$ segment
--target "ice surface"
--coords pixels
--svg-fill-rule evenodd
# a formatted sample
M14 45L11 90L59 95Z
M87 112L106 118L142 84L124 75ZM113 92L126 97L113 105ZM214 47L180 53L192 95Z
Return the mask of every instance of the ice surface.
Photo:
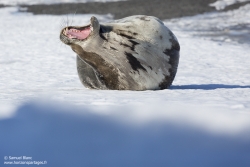
M88 23L91 15L74 15L65 16L35 15L24 13L17 13L18 9L14 7L0 9L1 22L0 27L1 38L0 43L0 133L0 157L7 156L24 155L33 156L35 160L47 160L50 166L109 166L242 166L250 166L250 137L250 63L249 59L250 47L249 43L241 44L235 41L223 40L217 41L199 35L201 31L208 30L215 25L218 29L249 23L248 19L243 17L243 12L247 18L249 14L249 5L238 10L219 14L215 13L173 20L166 20L165 24L171 28L179 40L181 48L180 62L176 78L170 90L136 92L132 91L104 91L90 90L83 87L78 78L76 70L76 57L73 51L59 40L59 32L66 24L67 17L72 25L84 25ZM111 20L109 15L101 16L96 15L101 22ZM28 100L36 101L25 105Z
M109 2L114 1L112 2L119 1L123 1L121 0L0 0L0 4L11 5L16 5L25 4L29 5L40 4L47 4L64 3L77 3L94 2Z
M235 10L224 12L218 12L196 15L198 16L178 18L167 22L165 23L171 28L182 32L185 31L185 33L194 35L199 37L215 40L221 42L228 42L232 44L238 45L238 42L245 43L249 45L250 41L250 4L241 7L237 10Z
M250 1L248 0L218 0L215 2L210 4L210 6L212 6L216 8L218 10L222 10L226 7L232 5L236 3L240 3Z
M27 104L19 108L18 114L10 119L0 120L0 134L1 132L0 152L0 157L11 156L25 156L32 157L32 161L45 161L48 163L42 166L54 167L57 166L65 167L74 166L99 166L97 167L124 166L149 167L156 166L160 167L173 166L184 167L188 166L197 167L219 167L223 166L238 167L248 167L250 164L249 154L250 148L250 142L249 129L245 129L244 133L211 133L203 130L199 125L203 126L204 122L219 127L231 124L230 128L239 125L243 122L249 126L249 117L230 112L222 112L205 111L201 109L194 111L188 105L187 113L167 105L159 104L161 107L156 108L154 105L146 109L142 107L135 108L123 107L115 107L109 108L109 113L102 114L94 112L96 110L85 107L75 108L61 104L60 107L53 104L39 104L34 103ZM200 124L193 126L187 121L192 117L200 120ZM4 162L13 162L5 160Z

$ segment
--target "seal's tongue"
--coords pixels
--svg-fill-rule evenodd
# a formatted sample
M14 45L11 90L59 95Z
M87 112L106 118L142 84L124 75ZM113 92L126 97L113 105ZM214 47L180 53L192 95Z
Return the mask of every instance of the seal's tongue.
M89 26L88 28L86 28L82 30L80 30L72 28L68 30L67 31L66 33L69 38L76 38L81 40L87 38L91 32L91 30Z

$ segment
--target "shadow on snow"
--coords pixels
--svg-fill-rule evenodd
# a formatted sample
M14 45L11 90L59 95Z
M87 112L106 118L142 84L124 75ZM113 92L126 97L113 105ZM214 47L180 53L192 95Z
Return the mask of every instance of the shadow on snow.
M236 85L232 85L216 84L203 84L201 85L174 85L169 88L172 89L196 89L207 90L222 89L227 89L242 88L250 88L250 85L244 86Z

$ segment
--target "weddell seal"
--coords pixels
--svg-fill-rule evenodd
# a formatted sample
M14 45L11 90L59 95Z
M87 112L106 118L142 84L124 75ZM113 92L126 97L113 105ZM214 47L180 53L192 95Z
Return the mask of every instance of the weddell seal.
M81 26L68 26L61 30L60 37L62 42L70 46L77 55L77 69L79 77L83 85L88 88L97 89L126 90L156 90L169 88L173 81L176 74L179 60L179 55L180 47L177 39L175 36L157 17L138 15L127 17L122 19L100 24L96 17L92 16L89 25Z

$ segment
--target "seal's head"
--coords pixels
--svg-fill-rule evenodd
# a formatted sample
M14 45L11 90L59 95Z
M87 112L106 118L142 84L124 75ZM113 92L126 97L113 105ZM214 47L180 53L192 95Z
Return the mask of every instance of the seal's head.
M103 59L103 55L98 52L104 53L101 47L100 47L103 40L99 40L101 39L100 24L96 17L92 16L90 20L90 24L83 26L70 26L65 28L61 30L60 35L60 40L64 43L70 46L77 55L77 68L79 77L81 81L85 86L89 88L100 89L108 89L106 86L107 84L110 89L119 89L118 81L118 77L112 65L107 65L108 63Z
M69 26L62 29L60 35L60 40L64 43L68 45L76 44L83 41L88 40L91 36L95 36L99 33L100 25L96 17L92 16L90 20L90 24L83 26Z

